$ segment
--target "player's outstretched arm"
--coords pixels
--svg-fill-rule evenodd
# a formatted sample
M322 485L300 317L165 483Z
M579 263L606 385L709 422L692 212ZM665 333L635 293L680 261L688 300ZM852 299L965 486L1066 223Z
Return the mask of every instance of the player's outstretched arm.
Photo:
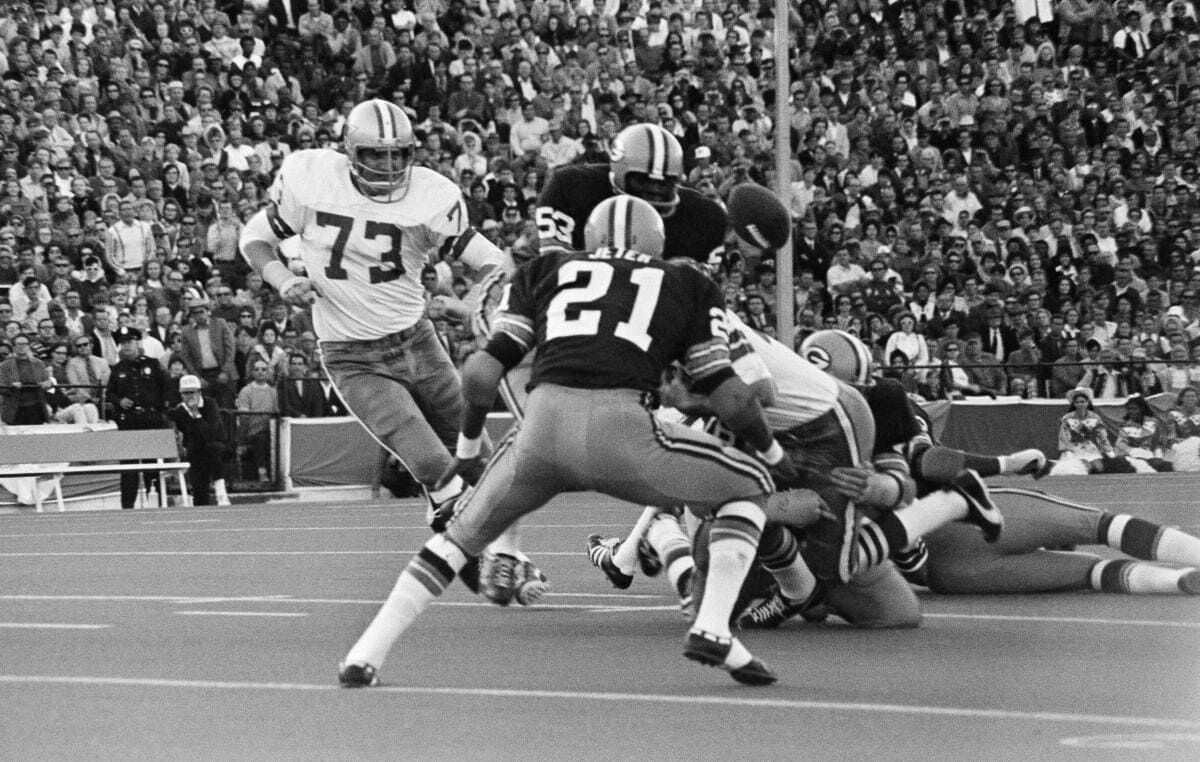
M752 389L731 371L708 392L709 404L724 425L755 449L759 456L783 478L794 479L798 477L798 472L771 433L761 406Z

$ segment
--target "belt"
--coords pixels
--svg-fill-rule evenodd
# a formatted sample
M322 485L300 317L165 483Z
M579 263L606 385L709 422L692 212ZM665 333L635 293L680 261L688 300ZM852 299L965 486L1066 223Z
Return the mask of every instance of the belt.
M407 344L415 335L425 321L423 319L408 328L374 339L339 341L321 341L322 348L335 350L344 349L390 349L403 344Z

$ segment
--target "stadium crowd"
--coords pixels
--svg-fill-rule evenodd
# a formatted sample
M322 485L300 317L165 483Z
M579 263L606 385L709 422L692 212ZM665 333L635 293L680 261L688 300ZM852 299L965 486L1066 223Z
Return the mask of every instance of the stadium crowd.
M6 423L27 422L95 402L119 351L113 332L135 327L146 355L158 359L173 379L196 374L222 407L267 412L269 385L280 413L319 414L331 401L309 315L280 301L237 255L242 223L266 202L276 168L291 151L336 144L349 109L369 96L392 100L410 116L420 142L414 161L453 178L461 187L473 226L518 256L537 246L536 199L549 171L570 162L606 162L610 139L626 124L651 121L674 133L684 147L688 185L721 202L740 183L774 184L775 89L772 4L758 0L532 0L51 0L4 3L0 11L0 360ZM791 3L789 130L794 150L787 203L793 216L794 304L778 304L774 260L740 253L732 239L718 268L728 303L754 327L773 333L777 309L795 310L796 344L819 327L839 327L864 338L887 372L927 399L1004 394L1059 397L1085 386L1099 399L1181 392L1200 385L1200 24L1189 0L929 3L833 0ZM438 261L423 273L433 317L449 318L440 297L466 297L471 286L454 265ZM457 362L475 347L467 322L436 322ZM324 403L296 380L324 389Z

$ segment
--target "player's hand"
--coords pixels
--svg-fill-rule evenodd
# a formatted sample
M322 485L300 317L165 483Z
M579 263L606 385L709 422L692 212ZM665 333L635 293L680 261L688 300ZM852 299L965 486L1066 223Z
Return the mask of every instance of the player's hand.
M293 277L281 293L281 297L287 302L295 306L304 307L312 304L321 293L319 288L310 278L303 276Z
M848 467L835 467L829 473L830 481L839 492L851 500L860 501L865 495L870 485L870 478L875 473L872 469Z
M450 465L435 484L434 489L440 489L450 483L456 475L461 477L465 483L472 486L476 484L481 476L486 463L485 457L481 456L467 459L455 457Z

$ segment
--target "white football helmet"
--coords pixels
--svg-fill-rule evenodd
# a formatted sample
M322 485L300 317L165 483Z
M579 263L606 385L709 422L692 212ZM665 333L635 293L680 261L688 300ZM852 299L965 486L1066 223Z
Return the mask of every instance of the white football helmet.
M665 231L661 216L649 202L630 195L617 195L609 198L597 205L588 218L584 232L585 250L592 251L603 248L634 251L654 257L661 257L665 241Z
M684 175L683 149L674 134L657 125L644 123L632 125L622 130L614 139L610 148L611 180L616 190L646 200L665 217L673 213L679 201L678 186Z
M360 191L371 200L384 203L400 200L407 192L411 173L412 157L416 142L410 120L404 112L392 103L379 99L373 99L359 104L352 109L346 120L343 138L344 151L349 158L351 175Z
M800 356L837 379L855 386L865 386L870 384L873 370L873 359L870 351L862 341L846 331L835 329L825 329L813 333L802 342L799 352Z

